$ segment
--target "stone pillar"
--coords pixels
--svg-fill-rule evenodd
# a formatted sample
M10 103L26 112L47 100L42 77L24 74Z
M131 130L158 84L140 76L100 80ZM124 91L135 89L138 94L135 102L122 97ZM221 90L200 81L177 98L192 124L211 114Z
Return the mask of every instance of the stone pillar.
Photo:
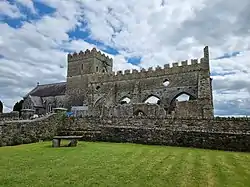
M213 106L212 87L212 81L210 77L209 55L209 50L207 45L204 49L204 56L201 60L201 69L199 73L198 88L198 93L199 105L201 106L202 110L202 117L205 118L213 118L214 114L213 110Z
M61 140L59 139L53 139L52 142L52 147L60 147L60 144Z
M142 102L141 99L141 88L140 83L141 82L137 81L134 86L134 89L132 94L132 98L129 98L132 100L129 102L136 103L141 103Z

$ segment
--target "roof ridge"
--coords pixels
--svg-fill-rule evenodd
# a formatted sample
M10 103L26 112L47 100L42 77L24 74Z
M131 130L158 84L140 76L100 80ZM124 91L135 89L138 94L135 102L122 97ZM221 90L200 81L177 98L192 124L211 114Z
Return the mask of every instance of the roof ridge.
M59 84L67 83L66 80L65 82L51 83L45 84L41 84L37 85L37 87L42 86L52 85Z
M66 90L67 82L56 82L58 83L53 83L41 85L38 85L32 90L27 94L26 95L24 98L30 95L31 96L43 97L50 96L61 95L65 95Z
M29 92L23 97L25 98L29 96L29 95L37 89L38 89L38 86L40 85L38 85L35 87Z

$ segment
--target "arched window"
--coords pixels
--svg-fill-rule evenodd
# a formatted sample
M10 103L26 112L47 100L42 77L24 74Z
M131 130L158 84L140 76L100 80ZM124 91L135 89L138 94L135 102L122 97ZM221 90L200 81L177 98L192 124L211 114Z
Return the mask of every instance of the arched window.
M134 116L145 116L145 113L141 110L137 110L134 112Z
M160 99L157 97L153 95L149 96L144 102L145 103L156 104L160 104Z
M174 97L175 102L176 101L185 101L193 100L197 99L193 96L187 93L183 92L182 92L178 94Z
M126 104L130 103L131 99L129 97L125 97L121 100L120 104Z
M98 72L98 67L96 67L96 72Z
M63 107L62 103L60 102L59 101L57 107L61 108L62 107Z
M171 114L171 112L175 110L176 106L176 103L179 102L194 100L196 100L196 97L188 93L184 92L180 92L179 94L175 95L175 97L173 97L170 103L170 105L168 109L166 111L169 113L167 114Z
M81 70L83 70L83 64L81 64Z
M190 99L190 95L188 95L184 93L180 95L176 98L176 101L189 101Z
M166 79L163 81L163 85L166 86L168 86L170 82L168 81L170 80Z

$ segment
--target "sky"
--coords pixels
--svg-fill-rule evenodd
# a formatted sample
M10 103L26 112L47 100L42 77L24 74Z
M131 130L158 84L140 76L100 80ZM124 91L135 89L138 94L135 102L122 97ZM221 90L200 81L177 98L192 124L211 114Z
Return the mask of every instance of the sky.
M4 112L11 111L15 103L36 86L37 82L45 84L65 81L67 67L66 58L68 53L77 52L95 47L114 59L114 70L136 69L160 66L178 61L194 58L201 58L203 54L203 48L207 45L210 50L210 58L211 76L213 80L213 96L216 115L250 115L250 23L250 0L237 1L233 0L140 0L29 0L0 0L0 99L4 105Z

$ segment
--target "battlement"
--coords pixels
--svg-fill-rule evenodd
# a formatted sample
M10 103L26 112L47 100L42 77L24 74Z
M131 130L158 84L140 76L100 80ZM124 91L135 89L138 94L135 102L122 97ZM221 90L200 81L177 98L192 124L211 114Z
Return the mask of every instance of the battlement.
M179 73L176 71L180 71L180 73L184 71L185 72L198 70L200 69L202 64L205 63L204 58L200 58L202 59L191 59L189 64L187 60L179 62L169 63L171 64L166 64L162 67L158 65L156 68L152 67L146 68L148 69L143 68L139 70L135 69L127 69L123 71L120 70L116 72L111 73L117 75L115 76L124 75L129 75L141 73L158 73L162 72L165 74ZM185 68L187 69L184 69Z
M92 83L108 82L119 81L135 79L141 79L151 77L156 77L168 75L178 74L192 72L199 71L203 69L205 61L204 58L200 58L202 59L195 59L187 60L179 62L175 62L171 64L166 64L162 67L160 66L154 67L156 68L150 67L147 69L143 68L139 70L135 69L129 69L122 71L120 70L116 72L104 73L100 73L90 74L89 77Z
M89 77L92 83L105 82L120 81L124 80L137 79L141 79L151 77L156 77L169 75L186 73L190 72L194 72L203 70L209 72L209 64L208 47L205 47L203 51L203 57L198 59L196 59L184 60L179 62L175 62L163 65L163 67L159 66L155 67L156 68L150 67L147 69L143 68L139 70L135 69L129 69L122 71L120 70L116 72L103 72L105 73L100 72L91 74L89 74ZM94 49L90 50L92 51L87 50L82 56L89 56L99 54L101 54ZM104 55L106 59L107 57L106 56Z
M154 69L153 67L149 67L147 70L143 68L139 71L135 69L131 70L124 70L124 72L120 70L111 74L115 74L116 76L131 75L141 73L154 74L158 75L157 74L161 73L165 74L182 73L192 71L196 71L201 69L205 69L209 71L209 50L207 45L203 50L203 57L199 59L194 59L186 60L178 62L173 62L173 63L166 64L162 67L158 66Z
M96 48L94 48L91 50L87 49L85 52L81 51L78 53L68 54L67 58L69 63L75 61L77 61L90 58L96 58L102 61L104 61L110 64L112 64L113 60L112 58L109 58L109 56L107 56L99 51L96 50Z

